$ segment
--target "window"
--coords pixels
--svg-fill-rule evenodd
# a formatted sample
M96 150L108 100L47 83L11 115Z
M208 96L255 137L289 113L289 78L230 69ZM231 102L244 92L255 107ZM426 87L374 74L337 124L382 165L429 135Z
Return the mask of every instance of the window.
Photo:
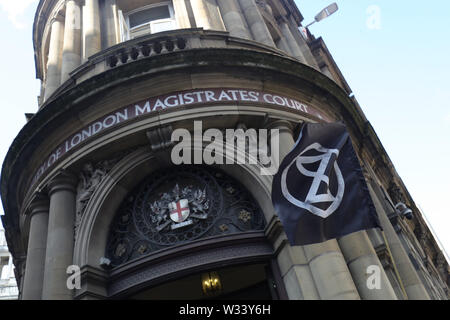
M9 258L7 257L3 257L1 258L0 259L0 280L7 280L9 277Z
M119 10L120 22L121 40L124 41L142 36L146 34L151 34L175 29L175 25L174 12L171 3L164 3L162 4L147 6L130 12L125 15Z

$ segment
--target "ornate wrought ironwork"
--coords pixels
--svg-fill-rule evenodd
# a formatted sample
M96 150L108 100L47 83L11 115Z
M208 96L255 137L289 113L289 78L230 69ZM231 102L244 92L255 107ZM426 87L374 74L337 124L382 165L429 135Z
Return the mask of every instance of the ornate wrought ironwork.
M205 237L264 229L264 218L260 209L250 195L239 183L222 172L215 169L198 166L183 166L158 172L143 181L134 191L130 193L122 204L112 224L105 255L111 260L113 266L117 266L134 259L147 255L152 252L175 245L189 242Z

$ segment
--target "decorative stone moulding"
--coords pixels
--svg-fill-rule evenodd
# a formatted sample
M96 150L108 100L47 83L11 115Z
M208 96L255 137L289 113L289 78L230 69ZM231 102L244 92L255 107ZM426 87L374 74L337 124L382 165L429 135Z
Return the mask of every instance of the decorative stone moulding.
M111 260L111 266L116 267L130 261L147 255L158 250L204 238L253 231L264 231L265 221L261 210L245 189L236 181L217 169L194 166L183 166L158 172L145 179L125 199L116 215L111 228L106 253L106 257Z

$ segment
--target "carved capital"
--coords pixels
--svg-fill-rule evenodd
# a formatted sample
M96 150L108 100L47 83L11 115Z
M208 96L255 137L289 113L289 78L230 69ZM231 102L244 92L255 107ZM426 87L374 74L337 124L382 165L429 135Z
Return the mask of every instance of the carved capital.
M444 267L446 260L444 255L442 251L438 253L436 259L436 263L437 267L442 268Z
M392 268L391 261L389 255L389 253L385 244L383 244L374 249L376 250L376 253L384 269Z
M403 198L402 195L401 190L397 184L393 181L391 181L388 191L391 198L394 202L396 204L400 202L402 202Z
M260 7L264 9L265 8L267 4L266 0L255 0L256 4Z
M73 174L67 171L62 171L52 179L48 186L49 188L49 194L50 196L56 192L61 191L69 191L75 193L78 180L78 178Z
M51 25L55 22L59 22L64 23L65 21L65 14L64 12L60 10L50 19L50 25Z
M273 15L273 11L271 6L268 4L266 0L255 0L255 1L259 8L263 10L268 13L268 14Z
M293 132L294 128L290 121L284 120L275 120L271 121L266 121L266 125L264 127L269 130L273 129L277 129L281 132L289 133L293 135Z
M287 24L288 22L288 21L287 17L283 16L278 16L276 19L276 21L278 25Z
M47 195L41 192L39 192L34 195L31 203L29 207L28 214L30 218L34 215L40 213L44 213L48 214L49 210L49 199Z
M83 6L85 3L85 1L83 0L65 0L65 2L66 6L68 2L73 2L77 5L79 6Z

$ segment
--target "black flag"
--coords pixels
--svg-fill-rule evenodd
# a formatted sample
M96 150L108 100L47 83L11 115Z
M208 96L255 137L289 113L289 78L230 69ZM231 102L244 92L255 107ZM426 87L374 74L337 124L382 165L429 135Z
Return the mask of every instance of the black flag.
M304 124L297 143L292 151L286 156L273 180L272 199L275 209L279 216L291 245L304 245L323 242L331 239L338 238L359 231L374 228L381 228L375 208L371 198L358 160L345 125L338 123L331 124Z

